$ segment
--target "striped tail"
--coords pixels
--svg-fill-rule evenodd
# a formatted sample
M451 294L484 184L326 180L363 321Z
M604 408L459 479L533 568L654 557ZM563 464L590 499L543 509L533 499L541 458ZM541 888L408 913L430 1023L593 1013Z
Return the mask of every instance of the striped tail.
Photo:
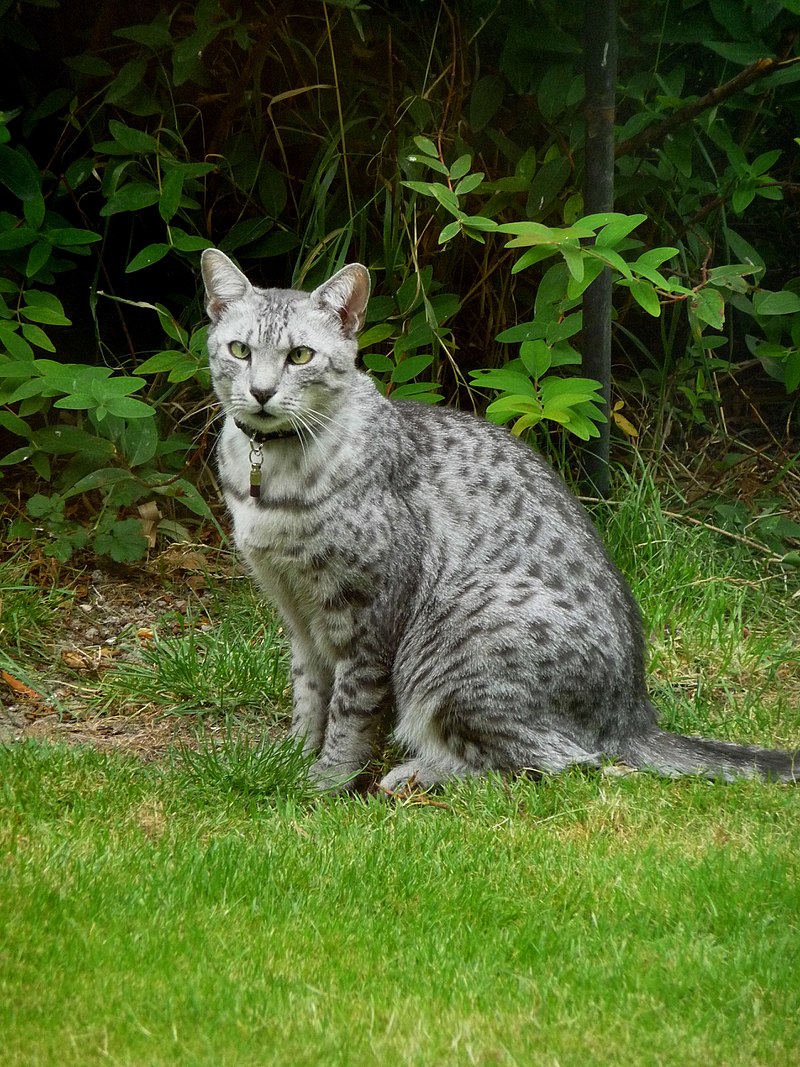
M696 775L728 781L757 777L785 783L800 782L800 751L786 752L670 733L654 727L648 733L627 739L619 747L618 756L634 768L651 770L666 776Z

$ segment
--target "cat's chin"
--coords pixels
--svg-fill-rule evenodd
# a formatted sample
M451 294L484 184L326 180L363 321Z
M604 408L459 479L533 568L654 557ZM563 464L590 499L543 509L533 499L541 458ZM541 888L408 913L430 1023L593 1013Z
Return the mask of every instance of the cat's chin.
M231 416L236 427L252 441L265 442L269 440L296 436L296 429L288 422L278 416L268 416L250 419L246 421L235 416Z

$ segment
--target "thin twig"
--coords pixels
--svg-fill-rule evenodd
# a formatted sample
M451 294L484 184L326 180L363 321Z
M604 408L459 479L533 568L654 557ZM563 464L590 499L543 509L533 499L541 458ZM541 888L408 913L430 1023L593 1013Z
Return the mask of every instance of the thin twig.
M649 146L654 142L661 142L671 130L690 121L703 112L773 72L791 66L800 60L800 56L787 60L772 58L759 59L725 83L709 90L706 94L687 106L679 109L662 121L647 128L638 134L619 143L615 149L615 157L628 154Z

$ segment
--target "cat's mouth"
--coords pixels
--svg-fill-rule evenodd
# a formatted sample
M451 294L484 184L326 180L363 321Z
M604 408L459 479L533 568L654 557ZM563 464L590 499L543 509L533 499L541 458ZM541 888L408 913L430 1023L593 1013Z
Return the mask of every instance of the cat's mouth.
M256 425L252 422L245 422L233 416L234 425L252 441L262 443L272 440L297 436L297 429L276 416L261 416L258 421L262 425ZM275 427L276 422L284 424Z

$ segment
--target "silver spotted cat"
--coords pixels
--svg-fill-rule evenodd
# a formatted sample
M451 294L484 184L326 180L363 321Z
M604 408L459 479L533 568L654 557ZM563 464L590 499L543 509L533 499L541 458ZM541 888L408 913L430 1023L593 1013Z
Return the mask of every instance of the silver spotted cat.
M606 757L668 775L697 774L728 779L753 775L794 782L798 755L662 732L646 690L642 623L636 603L579 502L543 460L504 430L468 414L385 398L356 366L357 342L369 295L369 273L359 264L348 265L313 292L256 288L223 253L209 248L201 259L211 325L208 344L214 388L226 416L218 448L220 477L240 553L259 585L277 607L292 638L293 734L318 756L311 773L321 789L346 788L371 759L388 723L407 758L380 782L390 792L492 770L557 772L573 764L596 766Z

